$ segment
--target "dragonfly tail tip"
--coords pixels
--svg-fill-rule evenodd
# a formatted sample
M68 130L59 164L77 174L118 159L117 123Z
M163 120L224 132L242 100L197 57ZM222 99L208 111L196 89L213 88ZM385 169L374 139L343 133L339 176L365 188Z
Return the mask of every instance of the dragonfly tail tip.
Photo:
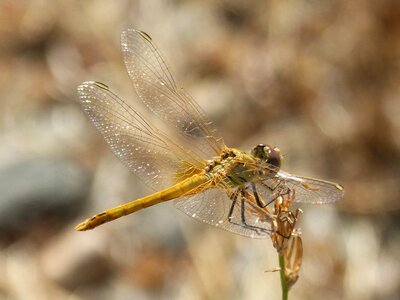
M87 222L85 221L75 226L75 230L80 231L85 231L89 229L91 229L87 227Z

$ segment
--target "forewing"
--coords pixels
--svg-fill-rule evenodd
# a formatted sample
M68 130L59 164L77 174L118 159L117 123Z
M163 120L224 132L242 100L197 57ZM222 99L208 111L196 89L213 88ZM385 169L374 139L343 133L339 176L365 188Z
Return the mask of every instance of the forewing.
M252 238L265 238L270 235L271 229L271 223L267 217L262 215L262 210L253 206L252 201L246 199L249 195L245 193L241 193L240 189L225 190L213 188L192 196L187 196L174 201L175 207L192 217L203 222L228 231L233 233ZM244 213L245 222L243 222L242 214ZM253 213L256 209L258 213Z
M152 188L155 189L171 184L176 172L181 165L182 161L187 161L196 166L197 159L181 148L164 134L160 131L154 128L136 111L127 103L111 92L106 85L95 82L86 82L78 87L78 93L81 104L85 112L103 136L116 156L134 173Z
M287 194L289 190L295 190L295 202L309 203L314 204L323 204L336 202L344 197L344 188L340 185L332 182L309 178L305 177L295 176L282 171L280 171L273 177L264 179L259 183L266 188L265 191L265 198L271 200L275 199L278 196Z
M193 152L206 159L219 155L223 146L222 140L217 133L211 122L207 120L202 110L197 104L183 89L178 87L167 65L151 39L146 33L131 29L122 32L121 39L121 46L125 64L130 78L138 95L148 108L163 120L171 124L177 131L185 143Z

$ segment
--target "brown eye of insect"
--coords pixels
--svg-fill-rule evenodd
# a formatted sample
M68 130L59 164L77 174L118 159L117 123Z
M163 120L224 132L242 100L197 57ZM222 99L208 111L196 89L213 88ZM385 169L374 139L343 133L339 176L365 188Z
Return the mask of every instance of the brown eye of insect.
M274 148L268 147L267 151L268 155L267 162L272 165L280 169L281 165L282 158L280 150L278 148Z

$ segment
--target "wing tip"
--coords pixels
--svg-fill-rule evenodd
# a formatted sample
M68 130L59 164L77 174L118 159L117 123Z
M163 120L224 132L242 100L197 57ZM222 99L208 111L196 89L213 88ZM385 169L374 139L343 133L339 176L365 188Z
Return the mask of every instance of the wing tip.
M144 39L150 42L152 42L152 39L150 35L143 31L130 28L126 28L128 29L123 30L121 34L121 41L125 41L128 35L134 33L134 34L138 34L140 36Z
M337 192L337 196L333 202L339 201L343 199L345 194L345 191L343 186L339 184L335 183L336 190Z
M339 190L344 194L345 191L343 186L339 184L335 184L335 187Z
M100 82L92 81L85 81L77 87L77 89L78 93L82 93L86 90L90 89L94 87L97 87L105 90L109 90L109 87L105 84Z

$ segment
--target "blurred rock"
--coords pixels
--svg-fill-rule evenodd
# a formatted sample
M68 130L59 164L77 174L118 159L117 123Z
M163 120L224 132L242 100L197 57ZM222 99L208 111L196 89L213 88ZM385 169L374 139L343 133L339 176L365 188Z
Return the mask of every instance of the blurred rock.
M94 286L108 278L111 273L112 265L107 255L107 232L98 230L84 233L75 231L70 228L67 232L52 240L46 248L42 252L40 259L41 265L44 272L47 277L69 290L75 289L84 286Z
M0 170L0 189L1 193L0 202L0 231L3 237L16 237L31 230L34 224L41 226L59 226L66 223L70 218L79 212L79 209L84 203L89 191L89 183L90 179L87 173L78 165L75 162L66 160L33 160L9 166Z

